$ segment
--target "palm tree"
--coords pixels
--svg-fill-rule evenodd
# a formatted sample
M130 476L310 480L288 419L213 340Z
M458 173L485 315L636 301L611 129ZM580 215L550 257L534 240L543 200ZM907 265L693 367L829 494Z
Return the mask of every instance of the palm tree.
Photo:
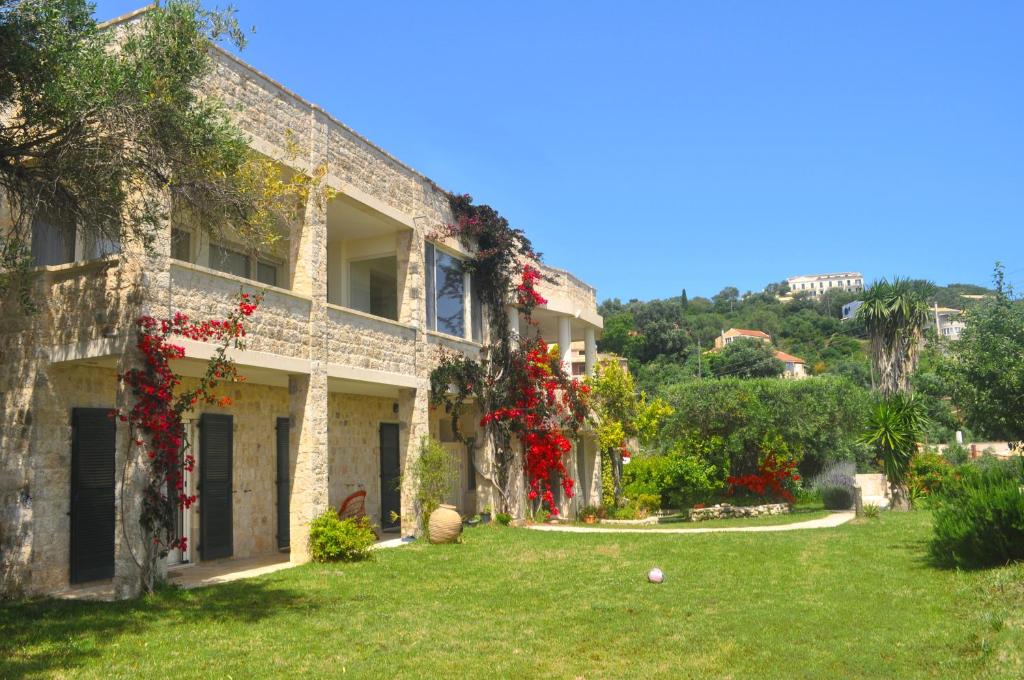
M906 486L911 460L917 449L917 442L927 424L927 417L922 404L911 395L895 394L876 403L869 416L867 431L860 437L860 441L874 447L881 459L886 479L890 487L892 509L910 509Z
M906 394L910 392L910 376L917 364L918 353L925 328L929 318L929 309L925 298L933 287L930 283L921 283L895 277L891 283L885 279L875 282L865 294L863 305L858 309L857 316L862 319L870 337L873 366L879 377L879 389L886 398L898 393Z

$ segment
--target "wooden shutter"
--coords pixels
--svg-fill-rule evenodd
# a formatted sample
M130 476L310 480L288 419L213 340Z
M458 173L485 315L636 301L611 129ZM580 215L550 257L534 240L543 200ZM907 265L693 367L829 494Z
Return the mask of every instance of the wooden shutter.
M387 529L397 527L399 522L391 517L392 512L400 514L401 510L400 492L398 487L400 475L399 432L398 425L393 423L382 423L380 427L381 503L381 517L380 522L382 529Z
M277 418L276 428L277 482L277 542L279 550L287 550L290 546L290 453L289 449L290 419L286 418Z
M199 503L201 535L199 548L201 559L206 560L229 557L233 554L232 479L233 419L231 415L203 414L200 421L200 470Z
M72 462L70 514L71 526L70 581L75 584L114 576L115 510L115 465L116 425L109 416L110 408L79 408L72 411Z

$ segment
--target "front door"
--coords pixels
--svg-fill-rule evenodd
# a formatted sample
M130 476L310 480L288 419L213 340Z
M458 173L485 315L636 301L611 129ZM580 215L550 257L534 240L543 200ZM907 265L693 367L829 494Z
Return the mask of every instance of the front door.
M80 583L114 577L115 511L115 465L116 427L108 408L77 408L72 410L72 456L70 521L70 583Z
M380 428L380 455L381 477L380 495L381 499L381 511L380 526L384 530L397 528L400 523L397 518L393 519L392 514L397 515L401 512L400 489L399 427L395 423L381 423Z
M276 492L277 514L277 545L279 550L284 551L288 550L290 546L290 456L289 449L290 421L288 417L277 418L276 429L276 451L277 487Z
M200 533L200 556L202 560L230 557L233 552L233 522L232 513L233 479L232 475L233 419L231 415L213 414L203 414L200 421L200 478L199 491Z

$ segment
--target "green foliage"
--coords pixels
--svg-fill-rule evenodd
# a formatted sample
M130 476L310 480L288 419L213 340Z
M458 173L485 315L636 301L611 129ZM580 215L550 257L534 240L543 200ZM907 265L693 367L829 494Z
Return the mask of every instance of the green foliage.
M1024 493L1021 488L1024 480L1008 468L993 468L980 471L965 465L961 479L939 494L933 513L934 532L930 544L931 555L941 565L963 568L976 568L997 566L1016 560L1024 560Z
M996 293L966 311L965 327L958 342L954 344L952 361L947 374L952 385L953 399L971 426L988 437L1016 441L1024 440L1024 334L1024 301L1014 298L1012 288L1005 282L1002 264L997 264L994 274Z
M508 526L511 522L513 518L509 513L500 512L495 515L496 521L503 526Z
M848 510L854 505L854 492L851 487L844 485L838 485L836 486L825 486L820 489L821 497L825 508L831 510Z
M969 452L967 448L954 442L946 446L942 453L944 460L952 466L958 466L967 462L969 458Z
M927 451L914 455L911 461L908 479L908 483L912 494L916 494L920 497L928 496L941 492L954 475L954 469L941 454L933 451Z
M310 523L309 543L310 553L314 561L320 562L341 561L345 562L362 560L372 556L370 549L377 539L369 519L364 517L340 519L334 509L329 509Z
M659 448L669 452L681 442L684 447L695 441L714 443L702 454L707 462L716 466L722 476L748 474L756 471L767 437L778 437L800 461L800 471L804 477L814 476L828 461L851 460L864 467L870 457L867 448L856 441L870 406L870 399L867 391L842 378L823 376L818 378L793 381L769 379L739 379L695 380L673 386L664 392L666 400L674 409L673 415L667 418L658 439Z
M878 505L874 504L867 504L863 506L863 513L865 518L870 519L877 520L880 516L880 509Z
M760 378L779 377L785 369L785 364L774 356L774 350L770 344L750 338L742 338L734 341L721 350L707 355L707 362L710 373L717 377Z
M74 225L85 241L123 243L131 239L149 247L170 206L192 214L196 223L210 230L227 227L242 230L275 222L280 215L264 200L267 186L244 136L230 121L225 107L205 94L200 84L211 69L210 45L222 41L242 47L245 40L231 11L206 11L193 0L169 0L116 30L100 30L92 16L93 7L84 0L1 0L0 5L0 36L4 66L0 70L0 109L8 116L0 128L0 189L9 203L13 225L0 240L0 293L22 289L25 282L6 275L25 264L25 248L34 216L42 211L64 224Z
M645 455L634 457L623 472L623 483L626 496L630 498L652 495L660 497L659 507L681 509L699 503L707 503L725 490L725 474L722 469L707 461L709 456L721 447L721 439L716 437L704 440L693 435L679 442L670 453L662 455Z
M869 414L866 431L861 435L861 441L875 449L881 459L884 473L893 493L894 500L902 498L910 468L910 464L927 421L921 402L912 396L894 393L890 398L877 400Z
M444 501L451 489L454 477L450 454L439 442L425 435L421 440L419 457L410 464L406 474L410 474L416 489L415 499L419 512L419 516L426 520L435 509Z

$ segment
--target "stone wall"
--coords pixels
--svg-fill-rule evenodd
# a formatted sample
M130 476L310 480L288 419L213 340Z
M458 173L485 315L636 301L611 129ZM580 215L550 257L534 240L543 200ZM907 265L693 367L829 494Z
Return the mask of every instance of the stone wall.
M338 393L330 393L328 410L329 428L329 505L337 509L343 500L355 491L363 490L367 491L366 504L366 513L376 525L381 524L380 423L402 423L394 409L397 399Z
M355 311L329 306L326 313L329 325L327 336L327 353L328 361L335 364L390 372L405 375L415 375L417 371L416 362L416 329Z
M787 514L791 512L791 506L787 504L769 504L754 506L735 506L725 503L703 508L694 508L689 511L689 521L699 521L717 519Z
M311 302L309 298L275 289L266 289L257 282L191 265L174 262L170 268L170 289L168 293L171 309L184 313L195 319L225 318L236 307L240 291L254 293L265 291L264 299L257 312L247 323L247 349L306 359L309 349L309 321Z

